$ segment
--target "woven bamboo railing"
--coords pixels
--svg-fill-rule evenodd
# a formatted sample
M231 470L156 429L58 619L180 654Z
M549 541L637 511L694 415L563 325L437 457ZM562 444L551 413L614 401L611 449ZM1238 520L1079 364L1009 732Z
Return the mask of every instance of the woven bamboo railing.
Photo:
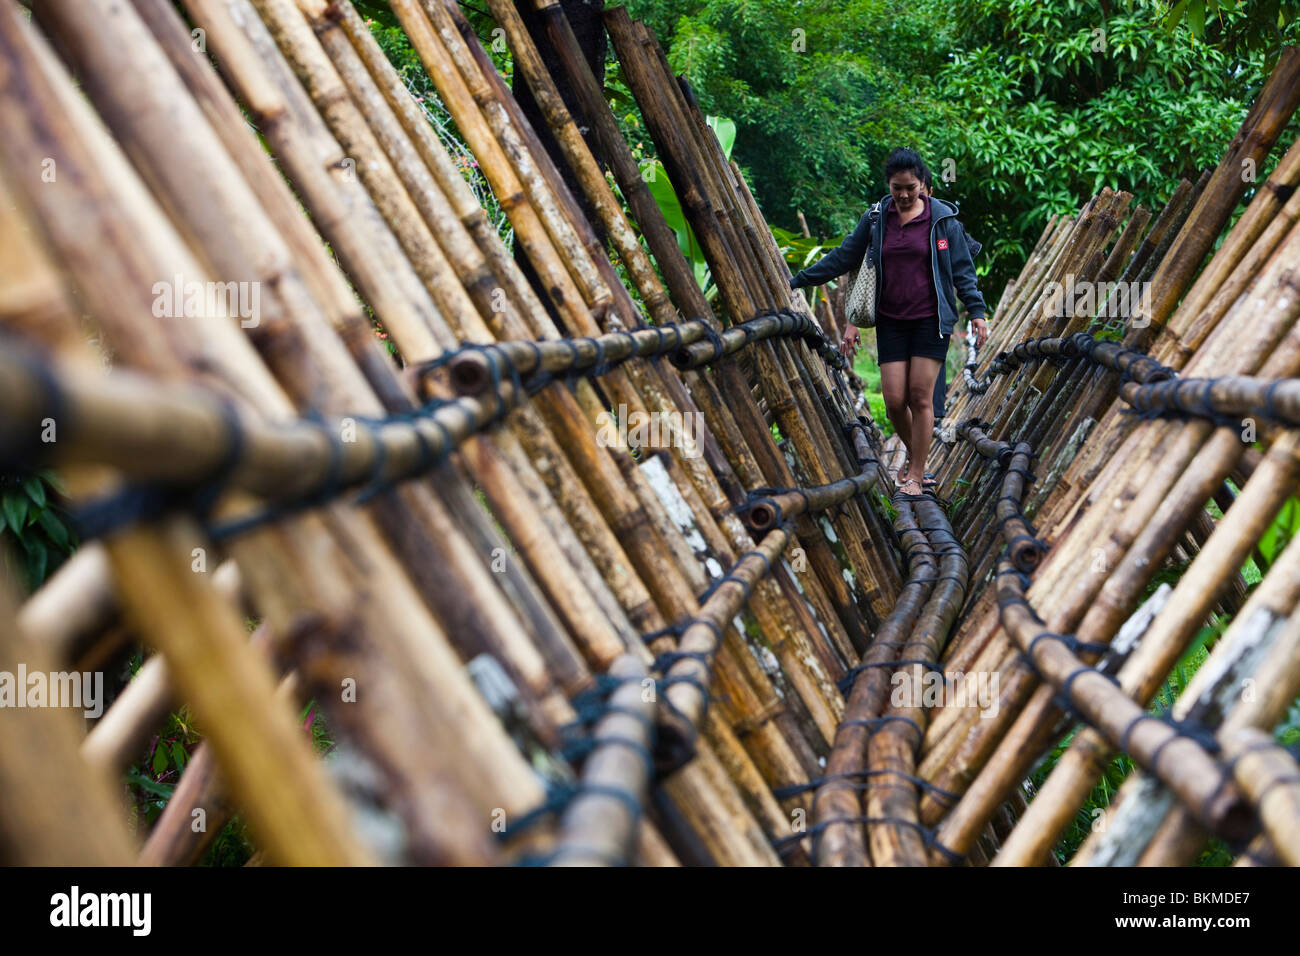
M841 319L790 294L784 260L738 166L726 159L687 83L673 75L652 33L615 7L603 19L649 133L709 262L720 304L704 299L556 0L534 0L529 24L508 0L487 0L565 165L553 160L453 1L394 0L391 7L505 214L527 271L510 253L422 111L348 0L181 0L206 52L170 0L42 0L28 19L13 0L0 0L0 322L11 345L0 356L0 464L11 470L53 465L66 479L84 544L25 605L10 585L0 595L0 672L99 668L136 643L152 654L103 715L85 726L61 708L0 709L0 843L12 863L194 863L236 812L269 862L284 864L816 865L1043 864L1114 751L1140 766L1077 862L1188 862L1210 835L1226 840L1243 862L1300 860L1294 759L1270 735L1299 691L1297 546L1288 547L1249 591L1239 573L1300 478L1298 145L1278 162L1208 263L1203 263L1245 192L1231 170L1265 161L1300 100L1300 54L1286 50L1217 171L1179 184L1159 213L1108 187L1073 217L1055 217L998 303L990 341L955 385L934 458L936 493L899 496L888 473L892 455L832 341ZM110 792L170 710L186 704L205 732L164 812L146 833L129 828ZM1169 716L1148 705L1207 618L1218 609L1233 621ZM158 308L159 289L192 282L258 290L258 310ZM1096 298L1062 311L1061 288L1148 281L1150 294L1114 321ZM322 762L292 714L313 699L340 745ZM1077 723L1075 738L1033 800L1020 788L1032 765ZM1188 565L1170 595L1142 603L1152 577L1171 560ZM1268 676L1248 702L1225 688Z

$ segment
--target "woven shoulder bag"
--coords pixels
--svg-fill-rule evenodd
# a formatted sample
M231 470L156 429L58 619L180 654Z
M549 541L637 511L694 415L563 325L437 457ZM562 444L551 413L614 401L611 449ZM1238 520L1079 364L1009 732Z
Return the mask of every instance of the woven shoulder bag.
M846 316L851 325L861 328L873 328L876 322L877 270L871 256L871 235L869 232L869 242L861 264L849 271L846 299ZM880 214L879 202L871 208L870 219L873 233Z

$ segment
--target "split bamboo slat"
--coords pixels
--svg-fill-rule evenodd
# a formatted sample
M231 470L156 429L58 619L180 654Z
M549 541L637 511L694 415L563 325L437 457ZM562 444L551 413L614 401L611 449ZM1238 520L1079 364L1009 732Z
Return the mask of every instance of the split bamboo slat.
M605 100L601 81L558 0L485 0L530 97L517 99L454 0L391 0L392 10L508 223L509 248L438 132L350 0L43 0L30 11L0 0L0 330L0 467L59 469L85 542L25 604L7 580L0 587L0 673L104 670L136 645L148 656L102 714L81 723L61 707L0 708L0 863L194 865L237 814L266 862L285 865L1054 865L1061 834L1117 751L1139 766L1074 864L1190 862L1210 836L1229 841L1241 865L1300 864L1300 801L1295 757L1272 737L1300 690L1300 545L1291 543L1265 568L1259 544L1300 483L1300 143L1279 159L1219 244L1247 190L1242 163L1264 167L1300 102L1300 51L1285 50L1218 167L1177 182L1158 211L1112 186L1048 224L991 316L991 338L953 386L931 460L939 487L923 496L896 492L896 450L867 412L861 382L837 353L839 292L813 302L791 293L785 261L739 166L725 156L688 82L673 73L652 31L615 6L600 15L654 147L706 256L719 301L707 301ZM111 791L173 709L187 706L203 732L164 811L147 831L129 826ZM1213 614L1232 619L1167 716L1148 710L1168 676ZM292 714L313 700L339 746L321 760ZM1037 760L1073 728L1076 736L1032 799L1021 786ZM1155 574L1174 564L1182 577L1149 595ZM1264 575L1250 588L1240 572L1251 559Z

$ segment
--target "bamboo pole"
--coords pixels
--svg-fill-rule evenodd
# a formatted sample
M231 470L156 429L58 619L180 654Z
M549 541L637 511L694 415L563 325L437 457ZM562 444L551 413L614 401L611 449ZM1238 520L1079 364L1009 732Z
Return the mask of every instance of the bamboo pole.
M574 165L585 167L590 175L581 177L587 188L589 198L598 209L608 211L613 208L607 200L607 188L585 144L579 137L568 135L570 147L568 154ZM701 497L700 504L709 499L715 503L709 510L719 507L724 500L721 491L713 477L698 467L699 463L692 458L679 455L674 447L673 453L690 475ZM629 369L629 378L648 395L653 395L658 387L639 365L633 364ZM564 139L566 134L562 128L567 121L557 98L548 114L558 134ZM731 524L727 529L731 542L723 548L734 547L738 549L748 547L748 542L738 526ZM471 49L478 53L481 65L484 59L475 42L471 39L466 25L456 9L449 7L449 11L465 36ZM710 535L707 525L704 530L716 549L722 537L716 533ZM614 232L620 231L620 223L606 216L606 225ZM660 412L671 415L676 413L660 399ZM521 32L516 37L517 44L528 46L527 36ZM760 592L760 609L766 603L767 595ZM683 491L689 493L690 485L679 483ZM636 402L640 399L633 392L629 397ZM782 637L778 645L783 646L789 642ZM520 123L525 131L527 123ZM484 72L490 72L485 65ZM583 78L590 80L589 74Z
M968 578L968 559L938 503L923 498L914 505L937 561L935 585L915 624L899 663L904 665L892 676L890 704L868 745L866 809L868 838L874 866L924 866L927 862L927 842L920 821L918 793L914 771L927 720L931 668L939 656L962 605ZM973 706L969 698L962 703Z
M1149 546L1157 542L1162 532L1149 521L1159 508L1172 519L1179 508L1199 508L1217 486L1217 482L1202 495L1199 478L1228 466L1241 451L1240 436L1226 428L1202 454L1203 468L1186 470L1185 496L1170 498L1167 491L1209 433L1209 426L1194 424L1180 429L1176 451L1162 455L1155 473L1145 475L1137 486L1138 469L1130 451L1116 459L1130 475L1127 489L1121 481L1116 495L1117 480L1103 471L1094 482L1094 495L1104 500L1136 499L1123 513L1123 526L1116 529L1112 523L1107 538L1101 524L1116 512L1092 508L1070 531L1071 550L1058 548L1040 572L1032 593L1051 594L1058 575L1088 558L1079 552L1100 540L1105 542L1101 550L1103 567L1114 567L1123 549L1128 551L1127 568L1154 568L1151 564L1139 565L1139 560L1151 560ZM1264 341L1276 344L1294 317L1294 309L1287 310L1286 304L1295 302L1272 283L1285 282L1289 263L1278 251L1267 278L1256 285L1253 295L1235 311L1251 313L1253 326ZM1098 575L1074 575L1064 599L1057 598L1056 617L1048 616L1049 626L1056 630L1071 630L1089 608L1095 623L1102 623L1102 609L1094 604L1103 579ZM974 726L975 738L967 737L962 745L973 764L982 765L991 736L1002 731L1002 726ZM943 755L943 764L936 763L943 751L934 750L927 759L930 768L923 767L923 775L942 765L946 768L932 781L951 790L959 778L949 752ZM1025 751L1003 747L1003 754L1011 758L1006 775L999 777L999 785L981 805L990 811L998 804L991 798L1020 777L1010 767L1018 765ZM1224 358L1220 370L1253 370L1256 356L1263 356L1252 338L1249 346L1239 343L1240 358ZM1004 720L1019 712L1017 697L1023 693L1025 670L1018 668L1010 681L1005 670L1003 686L1012 693ZM1287 348L1266 366L1270 373L1293 374ZM1117 578L1129 590L1149 572ZM1127 546L1145 529L1146 548L1137 552ZM1108 601L1107 627L1112 626L1120 606ZM1149 432L1170 437L1172 427L1157 427ZM1141 447L1146 434L1135 432L1130 443ZM1256 315L1268 317L1262 321Z
M576 427L576 420L568 419L569 423L569 427ZM611 490L615 488L613 484L609 485ZM590 437L586 441L590 442Z
M511 107L511 105L510 100L509 102L507 98L506 102L507 108L510 107ZM461 69L465 70L464 66L464 62L461 62ZM482 51L477 51L477 47L474 47L474 51L482 53L480 52ZM446 39L446 35L444 32L442 37ZM526 125L525 124L521 124L521 127L526 127ZM431 14L430 10L426 10L426 12L428 12ZM464 33L464 30L461 30L461 33ZM480 55L480 59L481 61L481 57Z
M1289 544L1215 647L1215 663L1204 678L1194 677L1175 706L1175 716L1185 716L1192 703L1217 692L1225 700L1227 713L1217 733L1223 739L1246 727L1272 728L1281 718L1299 690L1300 671L1295 665L1300 629L1294 626L1294 610L1298 595L1296 570L1300 557ZM1160 808L1133 841L1138 847L1147 846L1141 860L1157 865L1176 865L1194 859L1208 836L1177 808ZM1251 679L1259 694L1242 695L1237 692L1238 683L1217 681L1225 671L1236 679ZM1080 848L1079 855L1086 859L1098 851L1090 841ZM1261 645L1266 647L1262 660L1258 658Z
M610 188L544 64L536 47L514 5L504 0L489 0L489 8L504 31L515 58L516 69L520 70L564 155L614 244L649 312L661 323L672 316L672 307L648 257L622 211L622 207Z
M731 214L715 206L727 192L721 184L729 179L712 133L702 129L702 119L679 94L657 103L644 95L645 88L669 82L658 47L637 34L637 28L616 8L605 19L635 88L643 90L641 105L652 133L656 136L680 195L708 253L730 314L740 320L753 314L771 293L757 277L760 270L747 254L737 254L734 250L749 250L749 242L736 232ZM773 352L762 346L757 350L760 382L776 391L768 396L768 405L776 411L783 431L801 448L799 457L814 484L826 484L830 476L820 462L834 458L834 446L827 442L818 415L806 402L804 390L791 391L779 365L780 350ZM687 172L688 157L699 157L694 169L703 174L702 186L695 186L692 173ZM883 612L883 593L868 592L874 614ZM851 554L858 550L858 534L842 536ZM659 118L658 109L667 108L672 118ZM864 566L871 563L866 554L858 554Z
M621 864L628 860L637 831L637 814L620 793L639 803L643 798L652 770L649 758L655 706L653 698L643 693L643 685L647 681L645 664L629 654L614 661L607 674L621 683L610 696L610 710L592 731L595 748L586 760L579 796L568 806L561 822L559 840L550 862L568 866Z
M274 11L277 17L278 28L282 34L282 42L288 44L300 61L300 69L315 79L329 74L328 66L321 62L311 60L307 35L297 35L303 33L290 10L278 8ZM520 528L519 523L525 521L526 513L513 510L509 496L501 496L498 505L505 514L514 520L517 533L526 540L537 542L546 539L537 537L532 528L526 527ZM570 514L581 505L580 499L573 499L572 483L564 483L562 474L548 469L551 480L551 490L558 498L564 494ZM539 433L537 428L526 431L532 439L533 453L538 454L538 444L542 444L553 463L558 461L559 450L552 446L547 446L545 433ZM609 466L604 469L604 484L597 489L608 498L617 495ZM473 337L486 337L490 342L490 336L479 322L466 329ZM325 30L326 36L337 53L341 52L337 31ZM605 567L618 568L627 566L627 558L619 559L613 553ZM601 535L597 525L588 522L579 526L587 532L589 542L592 535ZM558 599L562 605L572 605L563 594L562 585L556 584L551 587L552 594L562 594ZM584 631L579 614L569 609L568 618ZM399 139L391 128L387 137L392 148L399 148ZM541 570L543 575L547 574L545 568L555 566L541 561L534 561L534 566ZM641 607L645 602L641 596L630 599L630 607ZM400 187L386 180L389 193L400 193ZM610 549L611 543L607 538L602 538L601 546L605 550ZM576 428L576 421L569 417L566 424L569 429ZM380 112L382 108L372 102L372 114ZM609 652L605 649L598 657L607 659ZM481 306L486 313L488 303L482 299ZM478 464L485 468L484 459L478 457ZM356 79L356 70L352 69L350 75ZM469 321L469 316L461 316L461 321ZM574 436L573 440L580 441L582 436ZM586 444L590 445L590 437L585 437ZM339 122L343 122L343 118L339 116ZM561 393L555 393L557 399Z
M1300 866L1300 769L1291 755L1275 743L1271 735L1253 728L1243 728L1227 740L1224 753L1231 766L1237 783L1258 808L1260 819L1278 856L1287 866Z
M441 652L441 636L426 629L434 624L402 594L403 576L399 573L381 581L381 592L386 592L381 602L359 606L364 616L376 624L383 620L376 633L384 635L390 648L400 658L405 657L409 671L441 688L441 692L421 698L427 703L440 707L450 704L465 714L481 709L457 684L464 679L457 671L434 663ZM343 584L330 591L330 582L338 582L338 573L329 563L341 560L341 553L330 550L318 536L314 544L308 544L309 538L300 542L308 547L304 553L321 555L311 575L303 575L296 580L266 560L269 556L254 551L251 544L241 550L241 564L246 560L258 568L258 573L244 576L258 585L257 600L267 608L269 615L288 613L293 604L285 600L304 586L318 590L313 600L321 607L331 607L342 597L346 603L351 585ZM498 749L496 757L483 763L487 769L480 792L488 807L501 805L503 797L508 806L515 806L517 801L528 801L533 783L517 773L518 757L513 764L505 751ZM454 754L475 748L485 748L489 752L507 742L503 734L495 739L486 724L471 737L462 733L446 736L447 753ZM132 183L131 175L116 157L111 145L106 142L97 145L95 169L107 169L117 182L129 187ZM161 249L157 244L163 235L153 223L135 229L135 237L159 237L153 246L140 243L98 243L100 253L94 258L82 258L84 262L101 263L103 249L130 250ZM139 286L113 295L111 282L103 285L108 292L99 311L101 321L123 317L122 304L129 302L140 290ZM363 528L356 526L350 529L354 553L357 545L369 550L372 557L380 556L367 539ZM149 336L132 337L127 326L120 339L120 344L135 347L140 361L139 349L156 340ZM184 326L163 326L168 332L195 331L221 328L199 320ZM93 238L95 234L85 228L85 222L96 222L96 216L88 216L74 233L69 233L63 240ZM253 395L269 394L258 383L256 375L246 376L250 382L244 394ZM70 169L79 169L78 164L69 159L66 149L61 151L61 164ZM82 108L69 98L64 100L65 108L75 115ZM132 214L149 215L147 208L138 204ZM94 183L94 177L84 173L82 181ZM165 267L158 272L169 274L173 271ZM138 314L147 314L147 304ZM420 641L414 640L417 632L422 634ZM354 604L349 613L355 613L358 607ZM431 634L434 638L432 643L425 643ZM429 726L440 726L435 719ZM92 127L82 127L83 134Z
M131 840L122 822L107 774L80 758L76 749L82 733L79 716L63 707L6 707L0 726L0 839L5 865L126 865L132 857ZM11 678L18 673L46 676L61 666L40 643L22 636L15 620L15 604L7 581L0 582L0 667ZM15 690L27 704L31 678ZM7 22L14 12L6 8L1 15ZM0 27L0 39L10 32Z
M827 760L825 773L814 798L812 818L817 834L812 854L818 865L859 866L868 863L868 848L863 824L862 801L854 782L866 765L870 741L886 703L894 662L905 657L902 647L933 589L937 566L927 538L909 502L901 497L896 499L899 514L894 525L908 561L908 579L894 607L877 632L876 638L852 672L844 720L836 735L834 748Z
M266 97L271 84L256 71L282 62L269 35L254 29L261 26L249 7L238 28L221 5L204 0L191 0L192 9L202 7L202 18L229 71L238 79L245 100L254 96L258 114L278 118L268 126L269 136L294 167L295 181L320 220L345 225L343 241L368 266L360 275L368 298L411 362L435 357L455 339L372 205L368 216L351 216L344 224L332 210L334 184L315 175L318 169L305 142L332 140L286 67L275 81L286 97L283 106ZM543 486L522 447L503 432L495 440L515 469L525 495L515 492L492 449L472 444L467 450L482 484L519 539L546 542L553 536L612 624L623 631L625 641L632 639L632 630L610 588L634 587L623 571L629 564L607 530L599 540L586 540L612 580L607 587L567 522L558 517L549 491L559 487L565 494L557 497L575 523L574 513L587 514L595 509L556 447L534 447L531 452L552 462L545 472L555 480ZM470 231L481 239L486 228L482 211L473 200L458 172L453 174L462 192L454 194L461 218L470 222ZM595 661L609 660L615 652L606 637L590 634L600 619L587 616L577 634L590 642ZM518 516L513 503L528 498L547 522L548 534L534 534L532 523L522 528L511 520ZM521 279L512 285L508 278L518 274L495 267L505 257L493 234L494 244L479 242L489 256L495 249L494 269L505 289L527 288ZM523 410L507 419L520 434L542 436L543 429L530 412ZM558 570L564 566L531 548L523 547L532 567ZM643 590L620 591L624 607L642 607L647 599ZM384 309L395 287L401 289L406 300L395 303L396 313ZM249 42L260 45L260 56L244 55L243 34L246 30ZM371 253L387 248L386 242L397 250L391 258L377 258ZM339 191L345 194L360 188L345 179ZM489 335L473 328L462 331L474 338ZM332 166L344 159L334 144ZM573 588L550 591L578 598ZM305 127L301 137L291 135L299 122ZM477 211L476 217L463 210L466 201ZM518 299L520 310L529 310L528 299ZM370 203L363 190L363 213ZM367 287L364 279L375 275L375 282ZM570 611L566 617L571 623L578 612ZM570 602L560 599L561 608L568 610ZM330 153L329 145L315 148ZM397 281L409 274L409 283ZM410 96L401 90L408 105Z
M61 460L118 464L128 479L167 477L180 504L232 457L232 420L212 392L232 395L245 445L222 485L221 522L250 512L249 492L286 506L341 488L429 473L429 441L454 462L359 509L346 499L228 540L267 633L318 698L355 672L368 690L359 706L329 708L342 738L375 768L373 799L401 817L410 840L371 848L383 860L483 862L498 858L481 822L497 806L513 821L541 798L524 760L461 672L442 625L455 629L460 659L486 651L505 665L528 730L544 745L596 668L639 674L661 653L669 767L694 754L651 795L673 851L634 812L647 771L631 748L605 745L586 769L594 783L562 822L562 861L775 863L811 780L818 862L923 863L927 851L1009 861L1042 812L1005 804L1057 722L1053 703L1018 654L1049 675L1108 744L1120 738L1185 800L1201 800L1220 771L1194 743L1144 719L1119 727L1141 704L1075 667L1079 657L1036 632L1013 601L1003 634L996 598L1018 591L1006 567L986 589L1000 527L1038 578L1031 593L1051 625L1097 645L1109 642L1154 570L1167 560L1190 562L1191 599L1159 614L1119 671L1154 681L1217 600L1295 479L1294 437L1275 428L1300 424L1294 320L1292 207L1260 198L1187 302L1165 325L1196 349L1178 358L1190 377L1159 385L1160 364L1075 336L1100 315L1055 313L1049 283L1153 275L1186 287L1197 264L1170 263L1230 202L1224 177L1183 184L1144 240L1148 217L1111 189L1049 225L1000 307L987 383L958 398L967 437L938 456L944 487L975 477L950 527L936 501L894 499L910 573L904 584L876 502L882 449L824 342L757 338L752 328L796 331L812 317L789 297L782 260L753 196L647 29L615 11L606 18L643 113L709 257L732 326L720 331L656 210L645 233L673 296L658 281L577 127L584 122L636 204L649 199L555 0L536 1L592 118L570 115L514 7L493 1L580 184L615 237L659 330L646 328L584 216L459 10L446 0L400 3L419 49L529 239L537 270L567 284L546 314L354 10L343 0L257 0L271 33L248 6L186 0L208 20L224 67L260 122L362 297L357 301L203 60L187 56L183 26L160 0L101 10L104 51L66 0L42 11L141 174L140 180L40 48L17 60L65 123L36 131L12 97L0 107L19 134L0 148L0 167L63 268L0 242L0 254L30 276L2 287L0 317L60 353L53 379L29 359L0 360L0 393L21 436L63 395ZM226 315L145 334L140 284L177 266L197 276L251 276L273 284L264 327L245 336ZM903 648L913 643L925 660L1004 677L997 719L977 725L953 703L932 710L884 700L893 669L913 690L930 675ZM178 610L150 590L165 581L158 543L204 542L197 525L169 517L108 540L136 618ZM598 424L612 402L639 413L706 412L702 457L600 442ZM1141 859L1173 858L1238 819L1237 791L1228 783L1193 816L1152 789L1147 820L1163 824ZM120 364L172 381L201 378L203 388L76 373L90 366L70 318L74 290L90 303ZM1257 418L1270 448L1216 529L1203 509L1248 456L1219 418ZM271 856L284 855L293 789L237 781L235 805L272 822ZM130 739L165 697L154 666L100 739ZM571 374L614 358L619 367L528 397L502 368ZM55 204L32 183L31 156L51 154L78 175ZM447 366L462 395L416 413L412 399L450 396L431 368L460 337L484 346ZM140 102L187 118L197 137L169 151L157 120L129 115ZM678 324L672 303L700 319L677 332L685 374L643 361ZM400 379L374 344L362 301L391 328L409 372ZM228 599L210 628L226 678L236 676ZM497 581L483 574L484 554L499 543L518 548L525 562ZM193 850L172 819L145 856L177 861ZM1137 424L1116 416L1117 397L1146 415L1214 415L1214 421ZM1289 94L1272 83L1243 128L1267 128ZM733 508L766 484L749 517L774 528L758 547ZM177 807L219 796L202 762ZM216 599L201 579L167 596L207 609ZM148 632L188 673L193 683L198 653ZM181 191L186 178L221 183L207 209ZM1077 572L1095 540L1111 572L1104 580ZM365 165L361 183L327 171L348 153ZM354 448L331 438L351 412L363 416ZM782 560L795 533L813 560L806 571ZM108 244L110 268L88 255L92 243L129 234L137 243ZM1034 541L1029 516L1058 536L1045 560ZM1043 481L1026 497L1030 447L1039 449ZM394 746L423 726L435 729L410 755ZM527 831L525 852L551 849L550 832ZM247 726L218 730L211 752L220 754ZM1012 466L1002 478L974 468L986 456ZM684 638L637 636L684 620ZM265 681L241 702L263 708L272 699ZM1266 710L1236 707L1229 719L1253 725ZM335 421L303 423L299 409L325 409ZM104 487L95 471L80 470L76 488ZM963 602L970 622L943 646ZM965 790L935 839L929 828ZM625 783L631 805L600 788ZM7 454L25 462L29 443L11 443ZM138 75L116 76L128 50ZM481 510L461 469L485 491ZM649 730L608 715L628 735ZM844 674L849 702L829 683Z
M346 829L340 800L311 760L301 740L295 737L288 715L270 709L269 677L246 656L242 625L201 578L189 573L190 551L197 534L181 522L149 531L130 532L108 546L116 577L125 582L123 591L145 585L124 598L124 607L146 634L162 646L177 669L177 684L203 718L214 726L215 744L259 833L280 860L304 862L365 861L368 857ZM41 97L63 116L74 101L66 88L57 94L50 84L60 79L47 57L41 63L37 38L19 25L11 9L6 11L1 29L10 62L25 71L32 95ZM55 150L67 171L85 167L85 158L68 152L74 146L66 124L42 145ZM38 205L41 185L27 191L29 174L11 153L4 164L23 198ZM23 111L6 103L14 147L37 145L16 131L24 130ZM157 591L149 583L175 574L180 567L186 572L169 590ZM214 675L241 682L234 694L206 681ZM98 217L91 216L74 227L84 239L103 239L86 226ZM144 610L155 601L168 603L164 613L156 617ZM106 158L101 154L96 167L103 168ZM259 746L241 738L249 733ZM288 776L278 771L285 767L294 768ZM226 719L231 708L237 716Z
M1246 561L1252 542L1261 536L1292 490L1300 473L1300 461L1296 454L1297 440L1290 436L1274 444L1265 459L1267 465L1246 488L1180 580L1168 609L1158 616L1136 651L1118 672L1119 687L1142 704L1149 702L1208 614L1222 583ZM1025 817L1026 827L1004 845L1005 865L1022 865L1038 861L1087 795L1110 756L1103 737L1092 729L1081 730Z
M1241 803L1241 794L1226 780L1216 762L1192 739L1151 716L1090 667L1082 664L1061 636L1042 629L1028 605L1020 603L1024 589L1017 584L1009 564L1004 560L999 569L1003 619L1020 647L1032 660L1035 667L1057 690L1067 695L1068 703L1112 742L1128 750L1139 764L1155 773L1189 808L1197 820L1214 831L1236 839L1244 835L1251 819ZM1161 763L1159 758L1168 754L1170 758ZM1038 640L1045 633L1049 640Z
M45 645L54 659L70 665L76 661L87 644L99 641L116 620L118 607L107 556L101 544L91 542L79 547L43 585L24 602L17 615L18 626L29 639Z
M573 329L579 326L583 299L574 279L555 257L546 253L553 239L547 233L551 227L562 236L566 234L553 209L546 212L534 209L521 181L474 103L475 92L469 87L443 45L448 37L437 34L430 19L437 11L436 5L420 6L412 0L398 0L392 7L444 102L452 113L510 220L517 236L543 280L552 303ZM534 179L532 189L539 188Z
M143 866L169 866L194 865L236 812L222 791L212 749L206 742L200 744L190 756L180 780L141 850L138 863ZM195 821L202 819L202 828L195 829ZM202 817L195 817L194 810L202 810Z
M565 402L572 404L572 399L552 389L547 395L561 407L545 406L551 426L567 429L570 441L583 441L588 445L586 463L599 462L603 468L580 472L588 482L603 475L603 484L592 489L596 494L598 504L611 515L611 522L616 525L629 523L625 512L633 507L630 496L618 489L619 482L613 477L612 463L592 445L590 434L579 428L570 408L563 407ZM262 12L274 17L278 38L287 52L293 56L300 71L318 83L333 73L327 65L312 59L315 54L314 43L299 16L285 4L267 4ZM632 536L633 561L645 575L648 584L653 588L661 582L670 588L673 583L671 575L645 573L651 568L661 572L650 552L654 546L647 530ZM379 182L387 194L397 195L402 192L389 174ZM462 122L468 122L467 114L461 114ZM428 232L421 228L413 227L426 236ZM469 321L468 316L463 316L461 321Z
M840 567L819 531L810 522L799 522L795 528L808 551L811 564L834 605L841 622L856 645L865 646L866 637L860 617L843 579ZM768 427L751 402L743 401L732 405L740 413L737 421L751 448L759 457L768 485L789 487L796 483L788 465L772 444ZM654 74L627 17L617 9L607 12L606 23L629 77L635 88L645 91L655 85ZM670 166L670 175L677 168L674 156L686 153L685 141L678 132L685 124L663 117L659 109L667 104L652 100L643 92L639 100L648 124ZM743 321L756 312L735 280L722 286L729 314ZM689 204L702 201L692 172L679 172L673 177L679 192ZM724 384L739 394L748 393L748 388L736 367L723 363ZM719 275L731 268L731 258L724 253L714 261ZM680 256L673 242L668 249L657 251L659 258ZM689 295L700 297L697 289Z
M286 348L274 347L264 338L257 343L293 397L310 408L342 408L353 414L372 415L383 408L336 337L292 264L291 254L144 26L130 10L117 17L122 43L133 49L145 87L100 85L99 99L119 119L117 133L158 183L158 189L180 213L174 218L220 275L250 278L265 289L263 320L287 339L297 333L301 353L286 359ZM440 577L449 582L458 579L461 592L478 596L478 611L449 621L451 633L479 647L496 647L516 680L532 699L531 709L537 719L549 710L555 719L564 720L564 706L542 672L542 657L525 636L524 629L505 614L496 582L481 560L476 560L463 534L454 533L451 517L431 495L413 487L401 491L443 534L421 533L422 523L408 525L405 535L394 539L416 569L420 554L443 552L449 568ZM78 31L78 21L64 17L57 20L62 35L76 37L79 58L89 73L105 76L116 66L110 46L95 44ZM161 104L196 127L185 148L162 149L171 128L145 118L163 115ZM120 109L124 96L160 103L160 113L125 113ZM222 186L201 198L188 186L187 174L210 178ZM56 4L42 14L52 19L60 9ZM421 583L434 588L439 582L428 575ZM240 231L232 234L224 223L237 222ZM450 601L440 604L440 610L456 609ZM377 500L376 511L389 506Z
M1233 299L1222 300L1235 289L1239 292L1242 284L1255 270L1242 268L1243 261L1263 235L1273 233L1280 237L1285 219L1294 220L1296 214L1283 211L1293 209L1294 188L1300 181L1300 146L1293 144L1268 177L1207 266L1201 272L1176 313L1160 331L1152 347L1152 354L1162 361L1180 366L1188 360ZM1206 312L1211 301L1222 304Z

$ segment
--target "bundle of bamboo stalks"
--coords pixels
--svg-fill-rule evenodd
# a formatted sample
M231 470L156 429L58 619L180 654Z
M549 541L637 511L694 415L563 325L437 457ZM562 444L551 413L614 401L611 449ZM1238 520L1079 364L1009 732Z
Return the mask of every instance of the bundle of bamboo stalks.
M0 710L0 842L20 862L190 864L237 812L270 863L548 863L556 865L1041 863L1112 749L1130 751L1143 769L1121 806L1162 807L1124 826L1147 829L1148 856L1181 859L1208 833L1254 843L1255 858L1298 859L1292 757L1267 737L1300 687L1288 616L1299 594L1291 546L1248 597L1238 571L1297 482L1296 303L1285 291L1299 262L1294 146L1203 270L1203 260L1243 193L1225 171L1248 156L1263 162L1296 105L1300 56L1287 52L1217 172L1181 185L1156 220L1111 189L1049 226L993 318L993 337L948 416L962 423L939 452L940 497L895 495L877 429L833 347L834 323L789 294L786 266L752 195L648 30L614 7L604 21L655 145L704 249L721 297L718 314L703 297L556 0L488 2L562 158L557 165L453 0L393 0L391 7L507 217L527 270L510 254L444 146L349 0L180 0L207 43L201 52L171 0L42 0L30 22L12 0L1 0L0 321L16 343L0 360L0 459L9 468L53 463L66 475L89 543L24 606L0 594L0 671L52 671L145 645L153 654L88 731L62 709ZM205 732L162 816L135 837L110 794L171 709L184 703ZM1100 342L1097 305L1062 316L1052 299L1060 284L1152 281L1141 334ZM1215 608L1237 615L1173 722L1143 716L1146 703ZM1037 799L1027 805L1019 783L1067 724L1059 703L1085 725ZM1178 556L1191 563L1172 600L1134 615L1152 573ZM340 745L322 762L292 716L314 700ZM1227 702L1224 682L1266 672L1276 679L1265 701ZM1264 450L1252 458L1229 420L1256 418ZM993 676L993 696L950 693L961 674ZM229 293L192 306L188 290L252 290L251 302ZM186 825L199 807L215 817L201 833ZM605 235L630 281L624 286L599 236Z

